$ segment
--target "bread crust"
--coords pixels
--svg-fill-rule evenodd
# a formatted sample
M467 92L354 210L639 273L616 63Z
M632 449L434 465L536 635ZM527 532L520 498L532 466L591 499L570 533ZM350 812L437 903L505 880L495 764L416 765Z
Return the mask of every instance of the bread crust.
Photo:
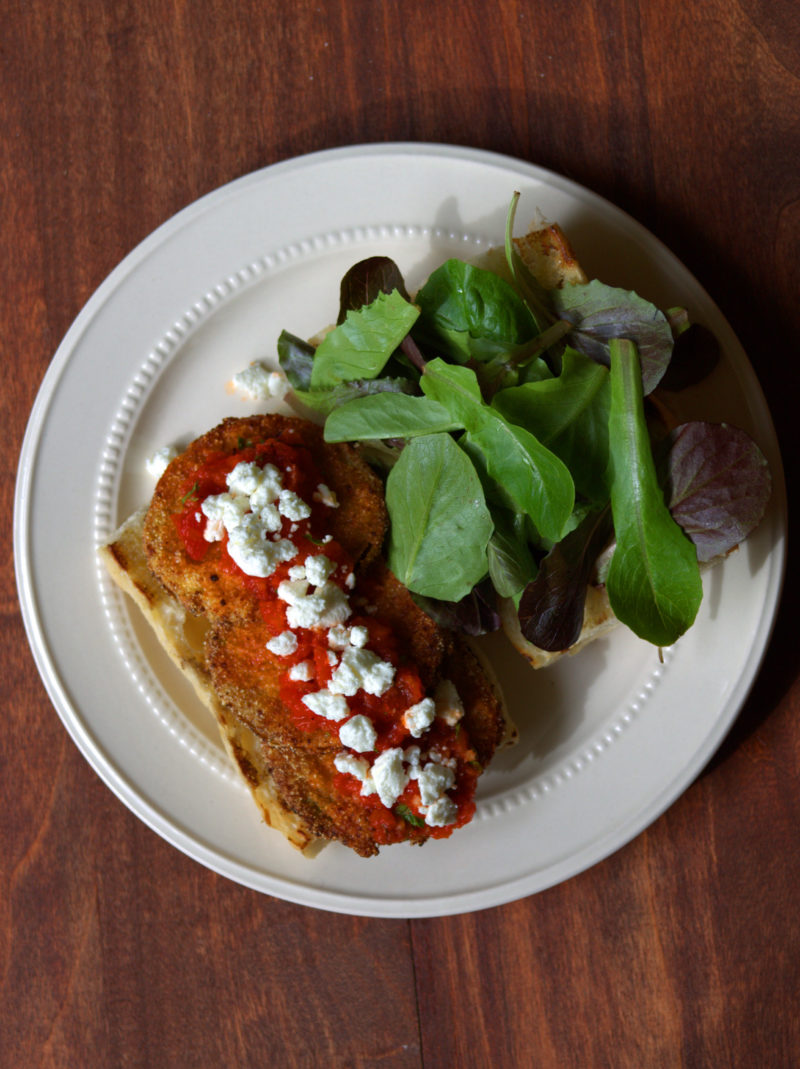
M266 823L281 833L291 845L308 856L315 856L322 844L304 821L284 805L273 781L265 768L254 739L230 716L217 697L207 665L205 645L208 630L207 621L196 619L171 595L150 570L144 548L143 529L146 507L129 516L106 545L99 547L99 556L113 581L131 597L155 633L162 647L176 666L191 683L199 699L216 720L224 747L250 789L253 799Z

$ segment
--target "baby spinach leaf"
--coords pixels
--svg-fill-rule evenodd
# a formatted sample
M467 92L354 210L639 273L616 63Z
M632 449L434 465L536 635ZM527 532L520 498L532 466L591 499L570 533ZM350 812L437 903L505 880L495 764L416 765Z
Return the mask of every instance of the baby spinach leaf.
M418 317L418 309L407 301L395 290L392 294L381 293L370 305L348 313L344 322L333 329L323 340L316 349L310 383L312 388L328 388L352 379L371 379L377 377Z
M509 423L498 411L483 403L477 378L471 369L450 365L438 359L428 362L420 384L425 394L443 405L466 430L469 443L483 454L488 475L500 484L519 509L528 514L543 537L558 541L573 508L575 491L572 477L562 461L540 443L536 437L523 428Z
M535 319L525 304L510 285L491 271L474 266L457 259L451 259L435 270L415 297L421 314L413 334L421 345L443 353L458 364L472 359L483 361L530 341L539 332Z
M468 458L448 433L414 437L402 451L387 480L386 501L391 521L388 560L390 569L403 584L416 593L446 601L459 601L485 576L487 569L486 547L494 527L478 476Z
M596 279L587 284L570 286L552 291L551 297L558 317L573 323L574 329L568 336L568 342L594 360L607 366L610 362L609 346L612 339L626 338L635 343L638 349L645 395L653 390L663 375L670 360L673 346L673 335L667 318L656 307L633 292L609 286Z
M310 386L315 350L315 346L291 333L284 330L279 336L277 347L280 366L285 373L290 384L295 390L307 390Z
M746 538L762 519L771 494L772 480L767 461L758 447L746 433L729 425L704 422L690 422L677 427L669 437L665 471L668 503L672 516L696 546L698 559L705 562L727 553Z
M552 652L565 651L578 640L583 626L586 592L598 556L607 545L613 532L610 510L608 506L587 513L581 523L552 548L540 563L538 575L525 589L520 600L518 615L522 633L532 643L542 649Z
M607 588L612 609L617 617L640 637L660 646L670 645L693 624L702 598L702 589L695 547L670 515L657 479L644 417L640 364L636 347L631 341L612 339L609 346L611 362L610 447L611 503L616 539L616 545L607 576Z
M491 581L487 578L476 584L466 596L456 602L428 598L418 594L413 595L415 602L442 627L475 637L499 630L501 622L497 607L497 596Z
M529 430L569 468L578 491L595 502L605 502L608 498L606 475L608 456L608 419L610 391L608 370L574 349L567 348L563 354L561 375L505 389L496 394L492 404L506 419Z
M544 359L540 357L536 357L519 369L519 384L523 384L527 382L536 382L555 377L552 371Z
M360 261L351 267L343 277L340 286L340 307L337 323L342 324L345 320L348 312L357 310L372 303L381 293L390 294L396 290L407 301L411 303L402 274L396 264L391 258L383 256L375 256Z
M407 438L419 435L460 429L460 424L453 420L445 407L426 397L382 393L364 397L342 405L332 412L326 421L324 433L325 439L330 442L395 438Z
M408 379L380 377L382 378L355 380L341 383L329 388L309 390L294 389L294 396L305 406L326 416L355 399L376 395L390 394L395 397L407 395L415 391L415 384Z
M529 548L524 533L524 526L518 521L522 518L504 510L493 508L492 512L495 528L487 548L489 575L495 589L500 596L506 598L516 597L533 580L537 572L537 565Z

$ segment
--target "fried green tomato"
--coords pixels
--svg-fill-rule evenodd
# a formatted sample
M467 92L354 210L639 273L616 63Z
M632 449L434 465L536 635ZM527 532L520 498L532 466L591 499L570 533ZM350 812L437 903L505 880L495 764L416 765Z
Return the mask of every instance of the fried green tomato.
M144 544L149 567L164 586L188 611L211 620L245 621L258 615L258 596L231 564L223 541L206 542L200 530L205 521L201 509L205 497L226 492L225 475L238 461L267 462L277 450L296 451L319 484L331 492L338 504L335 508L314 501L314 515L357 565L371 561L378 555L388 526L381 482L352 446L324 443L321 428L305 420L273 414L227 420L195 441L169 465L157 484L144 524Z

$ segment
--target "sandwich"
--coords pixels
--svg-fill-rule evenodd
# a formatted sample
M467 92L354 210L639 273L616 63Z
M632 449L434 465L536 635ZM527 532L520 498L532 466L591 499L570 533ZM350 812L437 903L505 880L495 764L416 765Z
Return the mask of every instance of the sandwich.
M352 445L325 443L320 427L305 419L273 414L225 421L195 441L166 467L148 506L127 519L100 552L110 576L136 602L170 656L217 721L226 750L246 782L266 823L309 857L328 841L340 842L365 858L394 843L447 837L473 817L476 782L505 734L505 719L499 695L476 656L461 638L444 630L420 608L387 567L381 555L387 522L382 483Z

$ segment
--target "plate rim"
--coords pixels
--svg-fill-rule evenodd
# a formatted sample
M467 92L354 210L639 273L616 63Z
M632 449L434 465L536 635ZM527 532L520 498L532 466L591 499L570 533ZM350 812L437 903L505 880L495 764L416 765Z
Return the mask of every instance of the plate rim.
M284 892L292 880L253 870L201 842L141 795L109 755L97 745L77 709L73 709L62 674L45 639L42 611L34 584L29 556L30 485L48 409L83 333L109 295L122 285L127 275L165 239L248 184L263 182L268 175L335 159L410 153L488 164L534 177L589 202L601 203L689 275L726 325L727 321L707 292L669 248L624 210L584 186L543 167L499 153L460 146L406 141L340 146L282 160L223 184L182 208L138 243L100 283L67 330L47 369L34 400L19 455L14 499L13 544L16 583L23 621L36 666L51 701L71 737L99 777L136 816L183 853L216 872L257 891L316 908L357 915L404 918L450 915L496 906L545 889L584 871L631 841L664 812L688 788L721 743L744 704L764 660L776 622L786 567L787 508L783 470L772 417L762 392L761 397L777 455L771 459L774 486L772 506L777 535L771 549L772 569L769 593L759 615L757 656L748 658L748 671L743 675L687 771L675 777L647 807L631 817L621 835L617 826L600 841L548 869L553 877L530 889L530 874L503 883L500 895L494 886L457 895L424 894L413 899L342 894L294 883L291 895ZM578 867L569 862L586 854ZM757 382L753 368L745 354L746 363Z

